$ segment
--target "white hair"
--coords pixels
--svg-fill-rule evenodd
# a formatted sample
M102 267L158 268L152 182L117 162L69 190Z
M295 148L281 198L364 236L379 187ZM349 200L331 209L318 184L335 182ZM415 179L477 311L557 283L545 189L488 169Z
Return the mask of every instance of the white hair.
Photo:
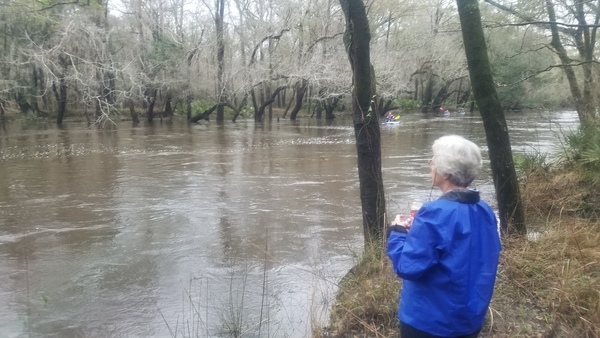
M458 186L465 187L469 186L478 174L482 166L482 160L480 148L472 142L458 135L448 135L439 138L432 144L433 156L432 161L436 171L442 175L447 175L450 182Z

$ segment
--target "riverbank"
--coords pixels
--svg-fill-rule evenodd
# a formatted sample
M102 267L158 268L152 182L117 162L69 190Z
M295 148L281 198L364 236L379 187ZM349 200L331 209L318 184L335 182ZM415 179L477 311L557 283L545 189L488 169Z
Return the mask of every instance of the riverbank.
M567 142L571 148L566 152L568 157L562 157L559 165L545 164L545 156L530 156L518 162L522 184L521 188L528 218L528 238L504 238L495 292L480 337L600 337L600 248L600 188L599 161L596 136L586 139L587 145L572 137ZM362 258L341 282L336 301L331 311L330 321L327 328L315 330L315 337L398 337L397 320L398 296L401 283L393 272L383 249L379 248L364 254Z
M488 311L485 326L480 337L600 337L600 295L597 291L600 287L600 222L576 217L565 216L549 218L535 241L523 239L504 240L497 282L494 297ZM331 314L329 327L316 333L315 337L324 336L341 337L397 337L397 297L401 284L387 263L387 258L380 252L366 254L360 263L343 280Z

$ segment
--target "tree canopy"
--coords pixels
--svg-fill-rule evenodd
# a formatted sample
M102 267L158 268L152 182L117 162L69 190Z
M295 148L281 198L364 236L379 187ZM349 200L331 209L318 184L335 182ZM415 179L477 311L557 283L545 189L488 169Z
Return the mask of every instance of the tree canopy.
M236 116L247 111L258 121L273 117L272 105L295 107L289 117L296 118L300 106L333 119L336 105L349 106L352 85L349 64L339 61L346 58L342 40L345 24L340 3L330 0L220 0L199 2L184 0L9 1L0 1L0 36L3 47L0 56L0 102L6 110L29 116L87 116L91 122L103 123L122 113L124 106L144 113L149 122L156 116L165 118L174 112L201 113L207 106L234 111ZM452 0L400 1L383 0L365 3L371 35L372 64L377 76L377 114L383 114L389 109L419 106L423 112L435 111L440 105L459 107L473 101L456 8ZM576 59L581 52L563 39L569 28L573 43L580 37L591 44L595 28L589 27L589 39L583 28L560 25L557 30L577 83L588 86L579 90L581 99L564 89L572 77L563 75L564 64L551 39L552 25L546 24L515 25L523 20L512 12L499 10L490 5L481 9L490 49L491 62L503 107L509 109L563 105L584 106L582 99L598 96L588 75L583 82L577 79L593 70L593 48L583 49L592 59ZM517 8L522 12L542 9L532 5ZM592 9L587 3L583 10Z

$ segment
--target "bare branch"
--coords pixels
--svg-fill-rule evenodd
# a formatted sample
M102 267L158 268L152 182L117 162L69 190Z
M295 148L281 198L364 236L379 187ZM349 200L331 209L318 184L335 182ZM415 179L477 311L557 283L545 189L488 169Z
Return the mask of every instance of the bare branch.
M512 14L518 18L526 22L540 26L544 28L549 29L552 24L558 24L560 23L550 21L548 22L538 21L531 17L527 15L505 6L493 0L485 0L483 1L491 5L508 13ZM571 29L563 27L558 27L559 31L566 34L573 36L577 33L576 30ZM569 25L563 25L568 26Z
M67 5L71 5L78 4L85 5L89 5L89 0L87 2L87 4L82 4L80 2L79 0L74 0L76 1L68 2L58 2L44 7L38 10L38 11L42 11L51 9L58 6ZM38 3L43 5L43 2L39 1L37 1Z
M265 41L273 39L273 40L277 40L281 38L281 36L286 32L291 30L288 28L283 28L279 34L275 34L264 37L254 48L252 53L250 63L249 61L249 66L253 65L255 61L256 54L258 50L258 49Z
M547 72L555 68L575 67L590 63L600 64L600 62L593 60L591 61L587 61L581 62L574 64L570 64L566 65L562 64L558 65L551 65L546 68L526 77L512 83L507 84L503 84L499 83L498 86L501 87L507 87L512 86L525 81L545 72Z
M306 53L307 55L315 45L320 42L324 40L331 39L333 39L339 36L344 34L344 32L339 32L331 36L324 36L317 39L307 48Z

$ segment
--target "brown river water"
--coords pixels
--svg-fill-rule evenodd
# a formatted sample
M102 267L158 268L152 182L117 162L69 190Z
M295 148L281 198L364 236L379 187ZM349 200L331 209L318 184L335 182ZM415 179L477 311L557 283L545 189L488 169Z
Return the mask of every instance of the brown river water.
M355 261L363 246L354 136L350 118L339 117L331 122L309 119L256 124L252 121L189 126L184 120L135 126L126 121L102 130L88 129L85 123L67 123L61 130L51 123L12 122L0 127L0 337L229 337L236 333L246 337L310 337L310 325L326 325L327 313L339 281ZM382 125L383 174L389 215L407 212L411 200L427 201L440 195L431 189L427 162L433 140L450 132L462 135L487 148L479 116L423 117L418 114L403 116L401 125ZM578 127L576 112L536 113L507 115L514 153L542 151L557 157L561 150L558 136ZM489 169L475 183L484 198L494 205Z

